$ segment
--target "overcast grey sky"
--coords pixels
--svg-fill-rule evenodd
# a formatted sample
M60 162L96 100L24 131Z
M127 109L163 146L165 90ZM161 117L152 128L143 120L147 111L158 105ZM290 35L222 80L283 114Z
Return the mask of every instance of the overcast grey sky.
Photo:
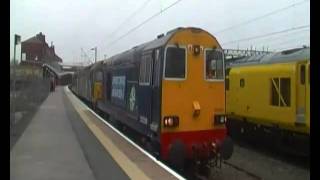
M154 39L158 34L165 33L173 28L190 26L203 28L215 36L224 48L250 48L251 45L261 50L263 46L267 47L271 50L278 50L300 46L304 44L309 45L310 33L310 28L305 28L272 35L266 37L249 39L253 37L311 24L310 23L310 2L301 0L187 0L183 0L169 9L115 43L109 44L151 16L175 2L177 0L53 0L10 0L10 56L13 57L13 38L15 33L21 35L23 41L41 32L45 34L47 43L53 42L57 54L62 58L65 63L85 61L81 56L81 47L93 60L94 52L90 50L93 46L98 46L98 59L102 59L105 54L109 57L117 53L124 51L142 43ZM290 8L284 9L276 13L243 25L236 26L238 24L289 6L293 4L298 4ZM147 1L147 5L134 15L132 14ZM20 60L20 44L17 48L17 56ZM219 32L231 26L235 26L231 29ZM120 26L124 21L124 25Z

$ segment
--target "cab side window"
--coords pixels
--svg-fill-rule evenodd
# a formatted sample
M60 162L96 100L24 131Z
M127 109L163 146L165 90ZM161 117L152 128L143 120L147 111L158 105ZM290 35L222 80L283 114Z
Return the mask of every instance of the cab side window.
M240 81L240 86L242 89L245 85L245 81L244 78L241 78Z
M151 76L152 68L152 59L151 54L147 54L149 55L144 55L142 56L142 60L140 62L140 67L139 80L139 84L142 85L150 85Z
M102 72L101 71L97 71L95 74L95 81L102 82L103 78L102 76Z
M220 79L224 79L223 74L224 69L223 56L223 52L216 50L206 50L205 53L205 78L208 80Z
M290 107L291 101L291 79L289 78L272 78L270 82L271 84L271 103L269 103L273 106L288 107Z

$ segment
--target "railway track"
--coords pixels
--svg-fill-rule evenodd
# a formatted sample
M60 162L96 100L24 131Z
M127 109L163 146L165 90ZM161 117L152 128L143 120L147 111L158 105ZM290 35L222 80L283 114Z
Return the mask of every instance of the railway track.
M246 179L259 180L263 179L263 178L247 169L243 168L237 164L225 161L223 161L223 164L234 169L236 172L237 170L237 174L242 174L240 179ZM122 127L118 125L114 125L118 128L117 129L123 133L129 138L141 147L143 147L143 144L133 135L132 134L133 132L127 127ZM193 174L192 178L186 174L182 173L180 173L180 175L187 179L203 180L207 180L216 179L218 178L207 177L203 175L199 174ZM216 173L219 174L219 169L212 173ZM221 179L229 179L228 177L224 177ZM113 121L110 121L106 120L106 121L111 122ZM171 169L174 171L177 171L173 169ZM213 170L211 171L215 171L215 170Z
M278 176L276 174L273 176L268 176L267 173L261 173L261 172L271 168L274 166L272 162L273 157L271 153L261 151L254 149L251 145L241 143L240 146L236 141L235 146L236 146L233 157L232 156L231 161L223 161L223 165L221 170L217 169L216 170L212 169L211 172L212 172L210 177L206 177L200 174L195 174L192 179L205 180L209 180L213 179L218 180L224 180L241 179L246 180L253 179L251 180L270 179L299 179L299 177L306 177L310 176L310 173L302 172L303 176L298 176L298 178L291 178L288 172L286 176L284 172L283 174ZM138 145L142 149L143 145L139 139L135 137L134 133L129 129L125 127L113 124L113 122L107 119L102 118L107 122L113 125L117 129L123 133L126 137ZM189 178L186 174L180 173L181 176L187 179ZM288 166L288 162L284 161L282 165L277 166ZM170 170L176 172L175 170L166 165L167 168L170 168ZM271 162L262 165L261 163L269 161ZM279 157L275 157L275 159L282 159ZM152 156L154 159L158 159L156 157ZM253 156L248 156L248 154ZM263 156L265 158L260 158Z
M292 156L292 154L285 154L273 149L269 149L264 146L254 145L242 142L235 141L235 150L233 156L230 160L223 161L223 165L221 170L217 170L217 172L214 172L212 177L207 178L203 176L199 175L195 176L200 180L224 180L239 179L247 180L249 179L256 180L267 179L265 180L280 179L286 179L301 180L310 178L309 163L309 159L305 157Z
M227 165L239 171L244 173L253 178L259 180L264 179L255 174L235 164L225 161L223 162L226 166Z
M294 155L296 154L291 153L287 153L281 149L278 149L273 146L272 146L271 142L258 142L254 143L248 142L242 139L233 139L235 143L239 146L251 150L249 151L254 151L266 156L277 159L284 162L298 167L304 169L309 169L310 167L310 156Z

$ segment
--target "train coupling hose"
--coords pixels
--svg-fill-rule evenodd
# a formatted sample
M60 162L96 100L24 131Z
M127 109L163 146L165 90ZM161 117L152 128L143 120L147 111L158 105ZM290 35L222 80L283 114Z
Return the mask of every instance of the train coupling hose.
M219 153L220 154L221 154L222 159L226 160L230 159L233 153L233 148L234 150L233 143L232 139L228 136L221 142L216 142L218 143L212 142L212 146L214 151Z

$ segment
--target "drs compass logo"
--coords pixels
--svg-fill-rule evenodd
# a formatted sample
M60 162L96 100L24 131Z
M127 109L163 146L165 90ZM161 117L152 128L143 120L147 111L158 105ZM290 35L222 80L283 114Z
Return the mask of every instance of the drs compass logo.
M135 88L133 85L131 88L129 100L129 105L130 111L134 111L135 104L136 100L136 95Z

